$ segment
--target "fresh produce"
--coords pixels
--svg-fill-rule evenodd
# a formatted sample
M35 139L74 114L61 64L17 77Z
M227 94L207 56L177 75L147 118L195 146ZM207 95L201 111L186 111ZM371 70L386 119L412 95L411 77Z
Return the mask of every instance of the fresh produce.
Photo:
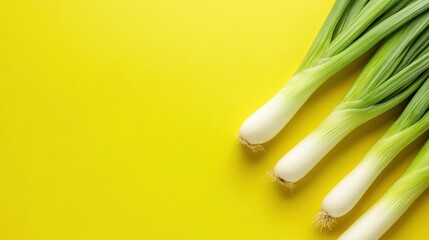
M267 142L280 132L280 131L306 101L324 82L374 46L381 40L429 8L429 0L402 1L398 0L353 0L337 0L314 42L295 74L279 92L270 100L246 120L241 126L238 138L241 142L255 151L263 149L260 144Z
M358 240L362 239L369 240L374 240L378 239L393 225L418 197L423 192L429 187L429 142L427 142L405 172L375 205L374 205L364 214L347 230L340 236L339 240ZM409 239L413 239L412 235Z
M354 129L373 118L392 108L416 91L427 78L426 72L429 68L429 48L424 44L418 48L413 48L422 40L419 38L426 38L429 22L429 11L419 16L398 31L385 42L371 59L345 97L333 111L318 127L282 158L275 167L274 176L279 182L287 184L294 183L303 177L339 142Z
M339 183L332 189L322 202L322 210L318 215L319 220L322 221L322 225L329 227L334 223L334 219L342 216L349 212L355 205L368 189L378 176L400 151L401 151L413 141L429 129L429 86L428 73L422 76L426 78L425 82L412 99L398 119L372 148L366 155L361 163L356 167ZM412 46L412 48L419 48L421 44L429 45L429 32L425 32L428 38Z

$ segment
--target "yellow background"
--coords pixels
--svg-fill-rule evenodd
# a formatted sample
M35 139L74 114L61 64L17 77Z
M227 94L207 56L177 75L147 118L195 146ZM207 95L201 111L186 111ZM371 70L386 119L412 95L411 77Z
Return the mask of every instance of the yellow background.
M254 154L237 143L235 136L242 121L273 95L295 71L332 6L333 1L307 0L250 0L151 0L56 0L10 1L2 0L0 7L0 239L278 239L335 239L387 189L407 166L424 139L419 140L403 153L348 216L341 218L333 232L321 231L310 224L324 196L362 157L398 114L398 108L370 122L353 133L328 155L303 181L299 182L292 196L288 190L270 181L266 174L283 155L319 123L345 94L369 54L335 77L315 94L278 137L265 146L267 152ZM429 197L426 192L386 235L384 239L424 239L427 234L427 214L429 210Z

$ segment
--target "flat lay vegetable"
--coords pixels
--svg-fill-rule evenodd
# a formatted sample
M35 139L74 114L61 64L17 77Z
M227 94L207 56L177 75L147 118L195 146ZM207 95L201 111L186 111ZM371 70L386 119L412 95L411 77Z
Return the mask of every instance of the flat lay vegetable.
M281 183L287 184L294 183L303 177L339 142L353 130L362 124L392 108L416 91L427 78L426 72L429 68L429 47L425 46L416 49L412 47L420 42L420 37L425 39L429 23L429 12L421 15L393 35L385 42L371 59L345 97L326 119L311 133L299 143L280 160L275 167L274 172L275 178Z
M425 74L426 79L424 84L415 95L397 120L382 137L371 149L364 158L345 178L332 189L322 202L322 210L319 214L319 219L325 222L321 224L330 227L335 220L331 219L341 217L351 210L383 170L393 159L396 155L418 137L429 129L429 82L427 79L429 74ZM416 47L420 44L417 44L411 47ZM428 39L425 43L429 43Z
M402 150L423 134L429 130L429 0L336 0L332 9L307 53L295 73L280 90L270 100L244 121L240 128L238 138L241 143L254 151L264 150L262 145L276 136L316 90L329 79L372 48L375 52L342 100L317 127L279 160L270 174L275 181L292 189L296 182L300 180L343 139L353 131L363 124L393 108L405 100L409 100L398 118L368 152L357 166L327 194L315 219L318 224L331 229L339 217L346 215L359 201L382 172ZM381 199L339 238L349 240L378 239L387 231L412 203L429 185L429 140L403 175Z
M387 36L429 8L429 0L406 1L394 0L387 1L383 0L337 0L310 49L295 74L275 96L248 118L241 126L238 137L241 142L255 151L264 149L259 145L268 141L278 134L281 130L312 94L326 81L331 77L374 46Z
M382 198L365 213L348 229L340 236L339 240L355 240L359 239L372 240L378 239L393 225L418 197L422 192L428 188L429 184L429 142L427 142L408 168L404 173L385 194ZM410 236L410 240L416 236Z

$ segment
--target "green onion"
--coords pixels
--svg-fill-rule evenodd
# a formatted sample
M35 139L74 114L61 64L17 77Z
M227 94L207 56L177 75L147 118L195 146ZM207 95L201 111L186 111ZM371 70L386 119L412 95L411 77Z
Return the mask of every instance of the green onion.
M408 168L404 173L375 205L374 205L363 215L345 232L340 236L339 240L350 240L363 239L367 240L378 239L393 225L410 206L424 190L428 188L429 184L429 142L427 142Z
M412 47L421 41L419 37L426 37L429 23L429 12L421 15L398 31L385 42L371 59L343 100L323 122L278 162L274 170L274 174L277 180L282 183L294 183L302 178L340 141L353 130L364 123L390 109L400 103L418 89L427 78L426 72L429 68L429 47L416 48Z
M425 80L425 82L409 103L398 119L372 148L366 155L361 163L356 167L339 183L334 187L324 199L322 203L322 211L318 214L317 219L325 226L329 228L335 223L335 219L344 215L350 211L356 204L383 170L393 159L402 150L413 141L429 129L429 80ZM428 71L422 77L427 79L429 75ZM413 48L418 48L419 44L417 43ZM427 38L425 44L429 43Z
M411 1L389 0L373 0L369 1L361 0L337 0L308 53L296 73L278 93L244 122L240 129L239 138L241 142L255 150L262 149L258 145L268 141L277 135L298 110L306 101L324 82L370 49L381 40L402 26L409 21L429 8L429 0L421 0L413 1L405 7L403 3ZM403 6L403 8L396 7Z

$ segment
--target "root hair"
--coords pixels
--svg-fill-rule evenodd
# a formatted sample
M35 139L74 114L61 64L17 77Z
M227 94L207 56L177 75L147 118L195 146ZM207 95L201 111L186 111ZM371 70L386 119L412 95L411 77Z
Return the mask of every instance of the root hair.
M260 151L265 152L265 150L263 146L259 144L252 144L248 142L248 141L244 139L239 135L237 135L237 138L240 143L245 146L252 150L254 152L258 152Z
M290 190L291 188L291 194L294 188L295 188L295 184L291 182L286 181L280 177L272 171L270 171L266 173L268 174L266 175L269 175L273 181L277 182L282 185L288 187Z
M337 222L336 218L333 217L328 214L325 210L321 210L315 217L312 222L316 222L316 225L321 227L321 230L325 228L327 228L330 230L332 230L332 228Z

